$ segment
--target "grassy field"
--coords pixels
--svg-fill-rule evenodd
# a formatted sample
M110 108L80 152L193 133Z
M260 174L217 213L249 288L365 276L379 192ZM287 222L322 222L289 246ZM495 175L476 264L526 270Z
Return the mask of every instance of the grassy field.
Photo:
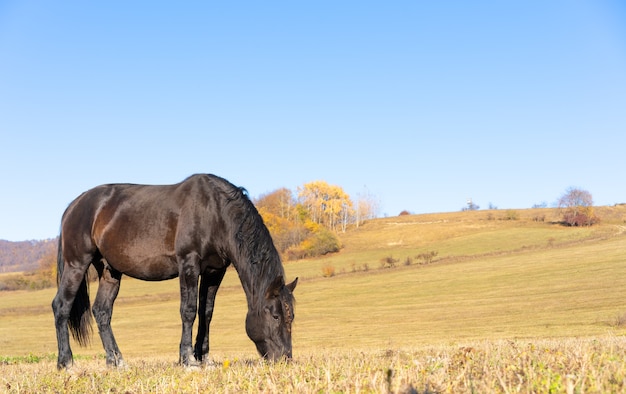
M56 341L50 304L55 290L0 293L0 358L4 377L0 377L0 391L19 392L59 391L200 392L212 387L221 391L364 392L379 391L456 392L626 392L626 207L597 208L603 224L589 228L569 228L557 225L558 213L554 210L487 211L407 216L374 220L343 235L343 252L318 259L285 263L288 279L299 276L294 337L294 363L270 365L259 362L253 345L244 332L245 298L235 271L229 271L218 295L211 335L211 354L217 366L191 372L176 366L180 330L178 281L155 283L123 279L112 322L118 343L130 366L125 370L106 370L98 337L88 349L73 345L77 365L71 372L55 372ZM416 256L428 252L437 252L433 263L425 264ZM335 271L332 277L324 276L330 266ZM393 268L381 261L396 261Z

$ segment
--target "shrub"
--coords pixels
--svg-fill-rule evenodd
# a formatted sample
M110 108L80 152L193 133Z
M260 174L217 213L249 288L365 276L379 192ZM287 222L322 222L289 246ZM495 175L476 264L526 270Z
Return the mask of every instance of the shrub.
M33 271L4 277L2 281L0 281L0 291L29 290L39 290L52 287L54 286L54 282L52 279Z
M621 314L616 317L615 325L618 327L622 327L626 326L626 313Z
M595 215L593 211L593 207L577 207L576 209L572 208L567 209L563 214L563 223L568 226L590 226L599 222L599 218Z
M381 268L394 268L396 263L399 261L391 256L392 255L385 257L380 260L381 266Z
M333 277L335 274L335 267L329 263L325 263L322 267L322 273L323 277Z
M430 252L425 252L418 255L415 257L419 260L422 260L422 264L429 264L433 262L434 258L438 255L438 251L428 251Z
M591 195L588 191L571 187L566 192L558 201L558 205L563 211L563 224L570 226L590 226L599 222L599 218L595 216L593 209L593 200Z
M517 211L513 210L507 210L505 213L504 220L517 220L519 219L519 215Z
M331 253L338 252L340 249L340 242L337 236L331 231L321 226L317 226L306 239L299 244L288 249L285 253L286 260L292 260L325 255Z

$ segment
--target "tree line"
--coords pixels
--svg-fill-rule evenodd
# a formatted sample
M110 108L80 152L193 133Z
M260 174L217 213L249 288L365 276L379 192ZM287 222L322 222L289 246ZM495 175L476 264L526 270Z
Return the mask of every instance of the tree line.
M568 188L558 199L555 205L559 210L562 216L562 224L569 226L591 226L598 223L600 219L595 215L593 205L593 198L591 193L584 189L572 186ZM481 208L470 199L468 199L467 206L460 209L463 211L475 211ZM547 203L536 204L531 208L547 208ZM490 202L489 210L499 209ZM406 210L401 215L405 212L409 214Z
M38 268L38 261L45 255L51 253L56 253L57 245L57 239L21 241L16 242L0 240L0 273L32 270Z

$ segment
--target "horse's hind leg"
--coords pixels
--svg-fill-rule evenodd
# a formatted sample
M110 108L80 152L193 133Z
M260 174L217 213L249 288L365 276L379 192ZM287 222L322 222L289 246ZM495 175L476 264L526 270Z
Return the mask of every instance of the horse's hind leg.
M99 332L106 354L106 362L108 366L125 366L124 361L115 339L110 325L112 316L113 304L119 292L120 282L122 274L108 266L109 265L102 261L95 265L98 271L99 277L99 286L92 310L98 326Z
M215 271L206 272L201 275L200 284L198 318L199 318L198 329L194 351L195 358L199 361L203 361L204 363L208 363L210 321L211 323L215 302L216 294L226 271L226 268Z
M88 292L81 286L86 286L85 277L85 273L87 265L71 264L65 266L59 283L57 293L53 300L52 305L55 322L58 347L58 354L57 369L69 368L73 363L73 356L69 340L69 328L68 324L72 310L77 308L74 304L80 289L82 296L87 295L87 300L78 300L77 303L82 305L78 309L87 308L86 312L88 315ZM83 343L88 342L87 331L85 331L85 335L82 339ZM83 322L88 324L88 319ZM87 330L88 326L83 328Z

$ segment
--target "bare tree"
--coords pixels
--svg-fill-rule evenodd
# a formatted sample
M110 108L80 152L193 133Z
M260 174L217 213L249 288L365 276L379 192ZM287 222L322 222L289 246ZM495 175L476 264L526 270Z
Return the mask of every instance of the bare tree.
M376 197L375 197L365 186L363 192L357 195L357 199L356 208L354 214L354 221L357 228L365 221L371 219L376 218L380 209L380 204Z
M598 222L598 218L594 215L593 208L593 199L591 193L586 190L574 187L569 187L563 195L558 199L558 207L563 211L563 221L566 225L573 226L589 226Z
M587 207L593 205L593 200L592 196L590 192L586 190L574 187L569 187L563 195L559 198L558 203L559 208L582 207Z

